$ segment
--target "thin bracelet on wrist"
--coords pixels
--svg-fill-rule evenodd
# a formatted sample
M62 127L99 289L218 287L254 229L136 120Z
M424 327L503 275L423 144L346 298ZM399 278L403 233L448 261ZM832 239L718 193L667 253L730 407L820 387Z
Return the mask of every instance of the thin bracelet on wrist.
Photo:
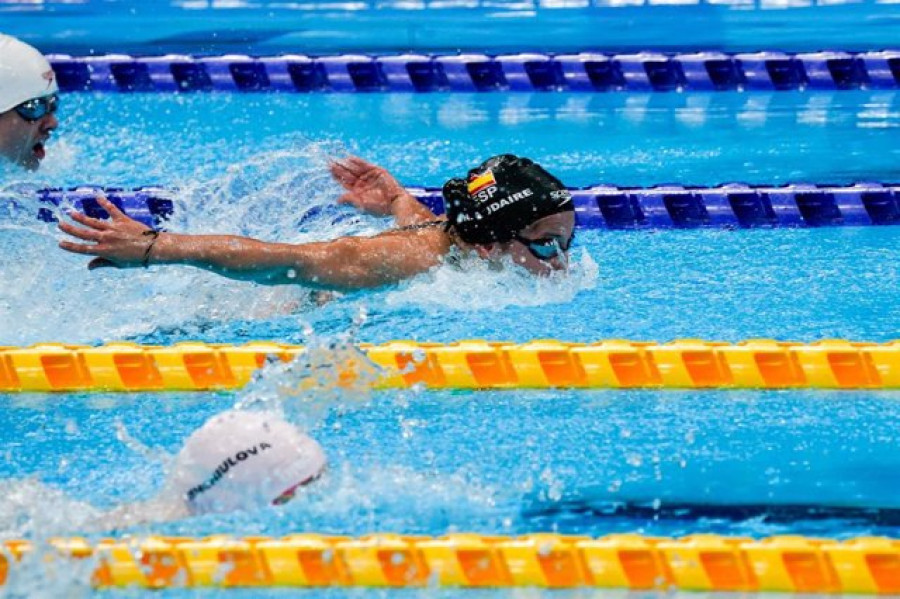
M154 246L160 235L160 231L151 229L143 232L142 235L152 237L151 241L145 250L142 261L142 265L144 268L148 268L150 263L150 258L151 252Z

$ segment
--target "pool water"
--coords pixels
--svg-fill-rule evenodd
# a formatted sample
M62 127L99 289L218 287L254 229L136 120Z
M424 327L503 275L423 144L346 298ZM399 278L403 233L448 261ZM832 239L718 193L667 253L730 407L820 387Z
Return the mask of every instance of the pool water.
M761 336L806 341L832 337L885 342L898 336L900 247L894 227L732 231L578 232L570 275L536 280L510 268L498 273L481 264L439 269L396 287L335 297L321 306L303 288L261 288L186 268L86 272L85 259L55 249L60 233L35 219L31 189L89 183L129 187L150 184L178 187L174 231L237 233L295 242L375 232L386 224L333 205L339 189L326 175L326 158L354 151L391 169L407 184L439 185L491 154L510 151L531 155L570 185L808 181L842 183L898 180L900 108L893 92L753 94L207 95L66 95L61 128L39 173L2 172L2 195L23 207L0 214L0 346L45 341L96 343L117 339L166 344L187 339L228 342L268 339L325 346L404 339L447 341L470 338L522 341L543 337L576 341L621 338L664 341L686 336L731 341ZM1 395L0 535L38 538L79 533L249 534L402 532L437 535L456 530L508 534L550 530L591 535L630 531L663 536L703 532L760 536L788 533L844 538L866 534L897 534L896 525L861 513L840 520L803 515L779 522L753 515L686 519L611 515L605 507L615 502L754 505L766 503L900 509L896 493L899 404L896 392L730 391L334 391L329 367L308 366L321 388L300 392L296 374L272 370L247 390L220 393ZM248 400L279 404L323 444L332 466L324 481L282 509L209 516L111 531L95 523L96 509L147 498L160 486L168 456L211 414ZM25 577L16 589L47 589L45 579Z
M716 49L735 52L775 49L784 51L861 50L891 48L896 45L897 15L893 0L326 0L285 2L277 0L174 1L118 0L5 0L0 5L0 21L5 32L26 40L45 51L86 55L109 53L160 54L170 53L267 55L296 52L315 54L421 51L454 53L460 51L513 52L525 51L568 52L589 49L615 51Z
M206 535L224 532L281 535L302 531L355 535L384 531L434 535L455 531L509 534L546 531L595 535L631 531L665 536L704 532L754 536L794 533L844 538L868 533L898 534L896 515L885 525L864 515L846 521L803 519L793 522L722 517L687 520L605 516L586 509L612 502L678 502L700 506L707 504L816 504L900 509L894 480L900 411L892 394L788 392L518 391L507 393L483 392L375 393L338 411L329 410L313 429L332 463L324 481L283 509L202 517L129 529L166 534ZM175 453L186 435L235 400L235 394L177 395L30 397L28 403L3 397L2 424L21 444L6 443L6 450L14 459L2 465L7 489L34 490L21 481L40 471L42 483L101 508L152 496L163 474L165 453ZM83 533L78 522L54 521L51 512L61 498L33 496L20 506L8 494L0 511L5 521L17 515L20 534ZM115 438L119 425L149 450L141 454ZM33 517L36 522L22 525L22 514Z
M732 181L767 184L794 181L850 183L861 180L900 180L900 153L895 140L900 121L900 93L892 91L835 92L717 93L644 93L262 94L67 94L63 101L61 137L34 180L47 185L100 184L126 186L154 184L171 185L221 181L225 173L268 166L276 157L285 161L276 166L313 169L314 143L330 143L329 150L349 149L393 171L405 184L440 186L448 175L463 172L494 152L523 152L548 165L570 187L606 183L625 185L649 185L667 182L701 185ZM287 175L272 166L268 178Z
M4 276L19 283L0 290L0 344L23 344L46 340L93 343L119 338L161 343L184 339L231 341L262 338L302 342L301 320L323 335L341 332L363 309L368 315L357 340L379 342L400 337L444 342L472 336L519 341L545 337L584 341L613 337L660 340L695 337L735 341L756 336L808 341L831 336L884 342L898 334L892 310L897 294L896 228L635 232L580 231L576 237L572 276L538 281L511 271L499 276L475 265L475 274L445 269L390 290L349 295L316 308L303 288L258 288L187 268L86 272L83 258L58 251L56 226L37 222L29 188L90 183L131 187L147 184L179 187L171 229L190 232L227 232L296 242L378 231L386 224L333 205L340 190L327 176L326 157L355 151L395 172L404 183L437 186L493 153L526 152L572 185L599 183L648 185L665 182L706 185L729 181L755 183L897 181L900 150L894 142L900 117L894 94L845 92L832 94L592 95L566 94L384 95L68 95L62 117L64 124L43 168L35 174L10 173L0 193L26 204L3 219Z

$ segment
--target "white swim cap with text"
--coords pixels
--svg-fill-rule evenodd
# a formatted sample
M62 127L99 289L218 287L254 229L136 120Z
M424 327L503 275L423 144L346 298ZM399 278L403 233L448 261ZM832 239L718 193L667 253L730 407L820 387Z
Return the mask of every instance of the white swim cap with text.
M58 92L58 87L55 75L48 61L38 50L11 36L0 34L0 113L6 112L26 101Z
M221 512L262 507L270 504L287 490L316 478L325 468L326 458L319 444L275 413L231 410L212 417L188 438L175 460L171 479L175 489L185 500L191 513Z

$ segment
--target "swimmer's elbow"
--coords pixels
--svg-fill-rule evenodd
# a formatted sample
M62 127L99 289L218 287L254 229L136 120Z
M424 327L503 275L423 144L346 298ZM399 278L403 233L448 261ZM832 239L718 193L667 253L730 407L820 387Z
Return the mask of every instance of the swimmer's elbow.
M324 289L346 291L374 288L394 284L427 270L439 262L439 257L434 251L417 240L380 237L344 237L329 242L306 244L293 247L292 268L280 271L267 281L271 284L294 283Z
M311 244L296 247L293 259L287 268L281 268L265 273L258 282L269 284L299 284L310 287L332 290L351 290L368 287L365 283L367 272L361 265L365 250L356 238L341 238L330 242Z
M415 252L410 252L408 246L397 247L393 244L380 239L351 237L339 240L328 260L324 261L318 278L312 282L340 290L356 290L374 288L396 283L428 269L417 263L422 262Z

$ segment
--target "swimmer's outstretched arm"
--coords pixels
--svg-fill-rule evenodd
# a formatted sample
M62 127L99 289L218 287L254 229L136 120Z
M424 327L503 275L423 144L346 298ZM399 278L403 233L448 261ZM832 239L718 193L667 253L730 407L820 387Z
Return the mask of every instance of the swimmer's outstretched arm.
M393 216L396 225L402 227L435 220L437 216L413 196L385 169L354 156L331 162L330 168L332 175L345 189L346 193L338 199L338 203L349 204L364 212L377 216Z
M266 284L299 284L326 289L347 290L377 287L397 282L425 271L440 263L451 244L446 234L434 228L388 233L372 237L343 237L331 241L301 244L271 243L245 237L222 235L188 235L163 232L154 237L148 227L131 219L105 198L98 198L98 202L112 217L108 220L95 219L76 212L70 216L83 227L61 222L59 229L87 244L64 240L59 245L63 250L97 257L88 264L90 269L105 267L131 268L152 264L182 264L206 269L230 278Z

